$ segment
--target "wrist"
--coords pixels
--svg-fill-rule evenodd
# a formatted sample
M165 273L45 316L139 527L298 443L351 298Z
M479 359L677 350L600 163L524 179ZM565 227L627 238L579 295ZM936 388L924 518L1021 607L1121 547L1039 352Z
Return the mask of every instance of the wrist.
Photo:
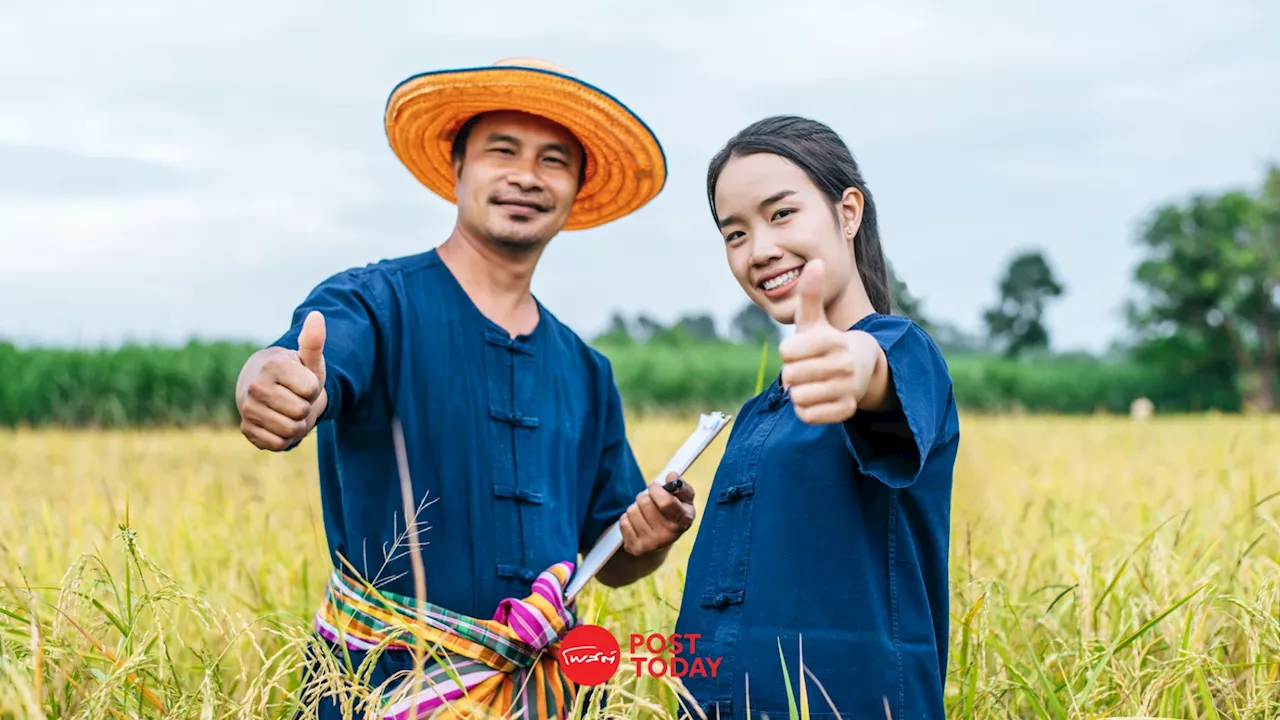
M862 377L874 377L879 370L884 357L878 342L874 337L865 331L857 330L851 330L846 333L846 343L849 348L855 374ZM868 388L863 386L860 392L865 394ZM862 397L855 398L861 402Z
M889 410L897 398L893 395L887 356L877 339L866 331L850 331L848 338L851 353L854 358L854 371L857 377L861 379L856 385L856 401L858 409L873 412Z
M311 424L313 427L318 424L319 420L323 415L328 406L328 400L327 389L322 386L320 393L312 407L311 420Z

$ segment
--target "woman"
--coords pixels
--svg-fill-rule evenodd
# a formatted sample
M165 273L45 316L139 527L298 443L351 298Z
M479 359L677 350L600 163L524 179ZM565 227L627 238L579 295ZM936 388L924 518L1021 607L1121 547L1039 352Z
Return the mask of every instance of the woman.
M697 635L692 655L721 659L714 677L688 676L683 680L709 718L754 716L787 717L788 702L781 655L794 694L798 690L800 657L831 700L805 678L813 718L845 718L942 719L948 640L948 559L951 487L960 431L948 369L938 348L920 326L893 314L874 203L852 153L828 126L799 117L774 117L752 124L732 139L709 164L708 193L712 215L723 236L730 269L750 299L781 323L796 325L796 333L781 344L782 373L768 388L741 407L710 492L690 559L676 633Z

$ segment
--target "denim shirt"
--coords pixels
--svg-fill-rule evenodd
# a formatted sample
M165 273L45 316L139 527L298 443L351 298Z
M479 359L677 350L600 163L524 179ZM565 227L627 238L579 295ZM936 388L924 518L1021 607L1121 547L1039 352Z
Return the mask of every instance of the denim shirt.
M886 706L895 720L942 720L948 644L948 561L952 476L960 436L949 370L938 348L923 330L905 318L878 314L863 319L852 328L869 332L885 350L899 407L885 414L858 412L845 423L811 426L798 419L779 380L744 404L732 428L705 507L690 557L676 633L697 633L695 655L721 659L715 678L686 676L684 682L709 717L746 717L748 675L752 716L787 717L782 655L793 692L798 692L800 654L844 718L885 718ZM836 717L811 678L805 678L813 718Z
M539 304L540 321L530 334L514 337L479 312L437 253L432 251L340 272L320 283L294 311L291 328L273 344L295 350L305 316L314 309L324 313L327 408L315 431L325 532L333 565L347 571L342 558L378 588L412 596L414 587L406 533L406 517L392 440L392 416L398 415L404 431L429 602L472 617L490 618L503 597L526 597L537 574L559 561L577 561L647 485L625 435L622 406L609 362Z

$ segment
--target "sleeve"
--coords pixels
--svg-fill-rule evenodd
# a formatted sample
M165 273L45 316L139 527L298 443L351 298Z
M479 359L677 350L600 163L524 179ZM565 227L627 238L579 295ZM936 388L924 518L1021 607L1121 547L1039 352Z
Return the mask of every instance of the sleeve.
M346 271L332 276L321 282L293 312L290 328L270 345L296 351L303 324L310 311L321 311L325 321L325 340L323 352L325 364L325 388L328 398L327 406L319 422L335 418L348 411L362 399L371 385L378 353L377 338L382 336L382 307L362 277L354 271Z
M648 484L642 473L626 435L624 414L620 394L615 384L610 364L605 359L604 368L606 379L604 393L602 451L590 502L579 538L580 552L587 553L609 526L622 516Z
M897 407L887 412L875 413L860 411L842 425L842 432L848 449L855 459L861 471L890 487L903 488L915 483L934 448L950 440L952 425L948 420L954 412L951 377L941 351L923 329L908 319L896 316L879 316L862 329L875 337L885 353L890 373L890 391L897 395Z

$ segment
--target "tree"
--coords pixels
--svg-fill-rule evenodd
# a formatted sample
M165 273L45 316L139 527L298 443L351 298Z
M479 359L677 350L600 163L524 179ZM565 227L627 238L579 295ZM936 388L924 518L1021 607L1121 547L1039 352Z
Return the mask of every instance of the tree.
M996 304L984 312L983 318L989 338L998 347L1002 346L1007 357L1016 357L1028 350L1048 348L1049 334L1043 323L1044 308L1050 299L1060 297L1064 292L1064 288L1055 277L1044 255L1038 250L1020 252L1010 262L998 286L999 297Z
M891 298L891 312L896 315L908 317L925 331L930 334L944 354L952 352L965 353L984 350L985 339L979 336L974 336L945 320L930 317L924 310L924 304L921 298L912 294L907 284L896 272L892 263L887 263L887 272Z
M1219 375L1227 372L1243 403L1265 413L1277 409L1277 368L1280 335L1280 168L1272 166L1257 196L1241 191L1194 195L1184 204L1169 203L1156 209L1138 237L1146 256L1134 272L1141 296L1128 306L1129 321L1138 334L1138 350L1151 362L1170 368L1205 370L1214 367ZM1215 380L1198 372L1193 376L1197 384ZM1220 361L1230 357L1229 366Z
M685 315L678 320L673 329L682 333L689 338L699 342L716 342L719 338L714 318L707 313L692 315Z
M892 264L887 262L887 271L891 301L891 313L909 318L927 332L933 332L933 324L925 317L921 300L911 294L907 284L897 275Z
M609 324L605 332L596 338L594 342L606 342L612 344L629 344L632 340L631 332L625 317L620 313L615 311L611 316Z
M646 314L642 313L636 319L634 324L636 329L635 337L642 341L648 341L664 332L664 326Z
M764 310L752 302L747 302L731 321L731 334L734 339L742 342L755 343L768 342L772 345L779 344L781 337L780 328L776 321Z

